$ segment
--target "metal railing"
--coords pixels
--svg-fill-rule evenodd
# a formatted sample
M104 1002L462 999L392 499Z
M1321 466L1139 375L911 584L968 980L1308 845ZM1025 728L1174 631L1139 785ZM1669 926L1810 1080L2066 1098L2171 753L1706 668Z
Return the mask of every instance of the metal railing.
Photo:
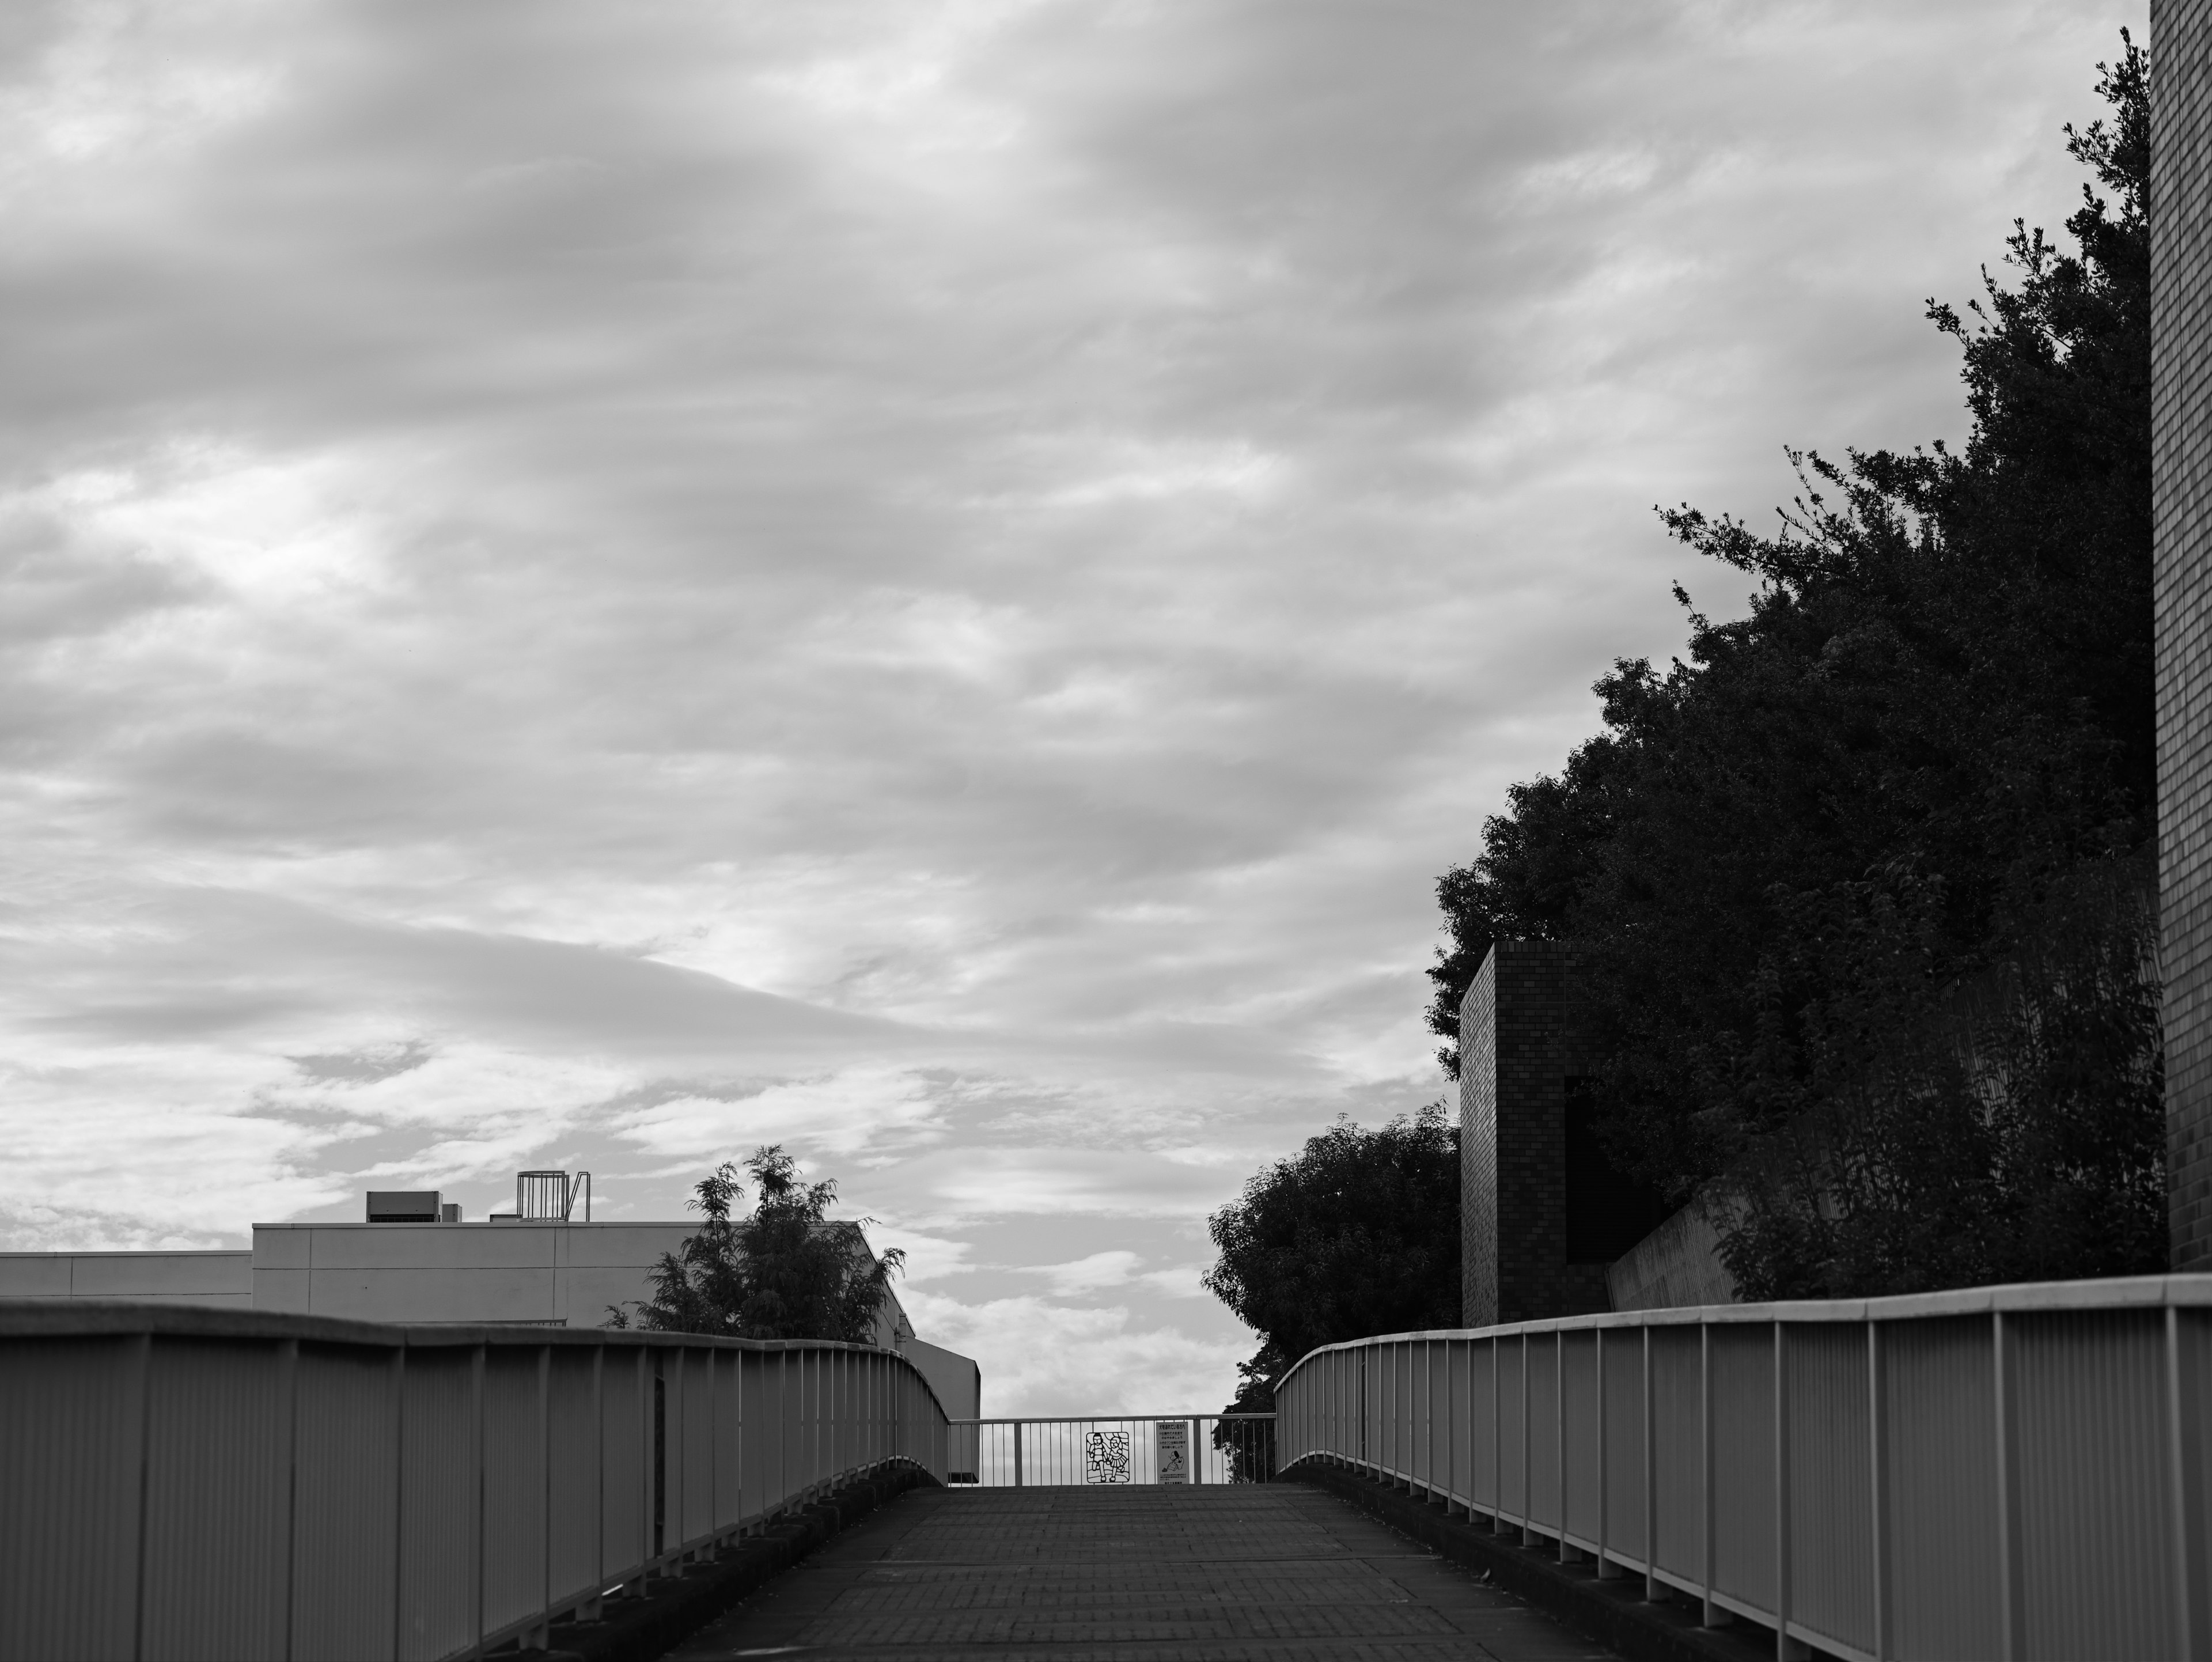
M118 1303L0 1302L0 1658L381 1659L419 1662L472 1655L511 1640L541 1647L555 1619L593 1616L606 1596L672 1573L842 1482L896 1464L945 1476L945 1416L924 1377L895 1352L830 1342L764 1342L634 1331L394 1327L313 1318Z
M999 1487L1261 1482L1270 1481L1274 1470L1273 1415L1259 1414L1188 1414L1163 1415L1000 1419L950 1422L954 1483Z
M1362 1468L1572 1557L1590 1554L1601 1575L1643 1574L1647 1598L1686 1592L1713 1624L1741 1616L1774 1629L1778 1656L1802 1655L1806 1643L1848 1659L2204 1658L2209 1652L2207 1464L2212 1458L2212 1275L2010 1287L1875 1300L1645 1312L1377 1338L1327 1348L1304 1357L1275 1388L1281 1464L1320 1458Z

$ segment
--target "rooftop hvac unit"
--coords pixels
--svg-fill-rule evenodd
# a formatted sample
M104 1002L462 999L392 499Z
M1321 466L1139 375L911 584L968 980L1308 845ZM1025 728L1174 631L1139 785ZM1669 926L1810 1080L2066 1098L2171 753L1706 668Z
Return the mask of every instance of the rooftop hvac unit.
M457 1216L459 1208L447 1208L442 1202L441 1190L422 1191L368 1191L366 1221L370 1223L407 1222L435 1222L452 1221L445 1215L449 1209Z
M575 1221L573 1215L580 1197L584 1215L581 1221L590 1222L591 1195L591 1173L580 1171L573 1177L562 1170L525 1171L518 1174L515 1215L519 1221Z

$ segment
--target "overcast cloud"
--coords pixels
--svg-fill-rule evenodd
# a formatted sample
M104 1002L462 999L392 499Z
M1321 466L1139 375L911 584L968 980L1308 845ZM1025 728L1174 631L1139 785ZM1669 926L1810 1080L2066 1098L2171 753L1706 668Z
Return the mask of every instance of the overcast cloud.
M709 1163L780 1140L912 1253L906 1300L923 1334L981 1357L989 1412L1218 1404L1250 1341L1198 1287L1206 1211L1341 1111L1371 1123L1442 1093L1422 1015L1437 873L1468 855L1508 782L1553 767L1595 721L1588 685L1613 658L1679 647L1674 578L1723 612L1737 591L1664 539L1655 502L1764 514L1790 489L1782 445L1906 444L1960 431L1955 353L1919 316L1925 296L1968 297L2015 213L2056 227L2079 186L2059 145L2140 3L1117 3L76 2L1 14L0 800L8 870L0 925L1 1245L243 1245L250 1221L354 1216L370 1183L441 1184L480 1217L526 1164L588 1165L605 1216L667 1217Z

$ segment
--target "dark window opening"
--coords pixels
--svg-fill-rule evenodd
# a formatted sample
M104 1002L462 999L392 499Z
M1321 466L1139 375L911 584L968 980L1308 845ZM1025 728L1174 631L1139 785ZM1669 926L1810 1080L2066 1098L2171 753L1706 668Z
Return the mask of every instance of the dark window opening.
M1565 1082L1565 1128L1566 1260L1571 1263L1610 1263L1631 1250L1665 1218L1668 1210L1656 1190L1614 1169L1598 1135L1594 1081L1570 1077Z

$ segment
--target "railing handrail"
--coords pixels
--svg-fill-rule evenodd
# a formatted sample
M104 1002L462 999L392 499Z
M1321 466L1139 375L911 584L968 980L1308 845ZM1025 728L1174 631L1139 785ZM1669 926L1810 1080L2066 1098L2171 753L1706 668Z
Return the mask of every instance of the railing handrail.
M1177 1413L1105 1413L1074 1415L1022 1415L975 1419L947 1419L948 1426L1034 1425L1115 1423L1164 1423L1193 1420L1274 1420L1274 1413L1226 1412L1193 1410Z
M166 1336L279 1340L410 1349L455 1348L483 1345L527 1348L556 1346L725 1350L766 1353L827 1350L881 1354L895 1358L926 1387L942 1414L943 1405L927 1376L909 1357L890 1347L823 1339L763 1340L653 1330L494 1324L385 1324L342 1318L116 1299L0 1298L0 1337L77 1337L146 1334Z
M556 1620L595 1618L611 1591L673 1572L849 1481L906 1470L941 1483L951 1476L943 1404L920 1367L892 1348L834 1341L764 1341L630 1330L502 1325L401 1326L295 1314L120 1300L0 1300L0 1554L9 1597L0 1604L0 1655L332 1654L466 1659L512 1641L543 1651Z
M1784 1301L1674 1307L1595 1313L1473 1328L1420 1330L1381 1334L1316 1347L1302 1356L1278 1379L1287 1379L1310 1359L1329 1353L1391 1342L1481 1339L1601 1329L1820 1322L1858 1323L1951 1316L2055 1311L2181 1308L2212 1306L2212 1274L2198 1273L2045 1282L2027 1282L1855 1300Z
M1779 1654L1802 1641L1857 1662L1903 1655L2209 1655L2203 1572L2207 1483L2201 1452L2212 1437L2212 1274L1993 1286L1878 1299L1698 1306L1382 1335L1316 1348L1277 1379L1276 1470L1316 1459L1358 1470L1556 1549L1562 1562L1587 1553L1606 1574L1642 1574L1648 1599L1678 1592L1698 1602L1705 1623L1743 1616L1774 1629ZM2125 1545L2087 1550L2081 1538Z

